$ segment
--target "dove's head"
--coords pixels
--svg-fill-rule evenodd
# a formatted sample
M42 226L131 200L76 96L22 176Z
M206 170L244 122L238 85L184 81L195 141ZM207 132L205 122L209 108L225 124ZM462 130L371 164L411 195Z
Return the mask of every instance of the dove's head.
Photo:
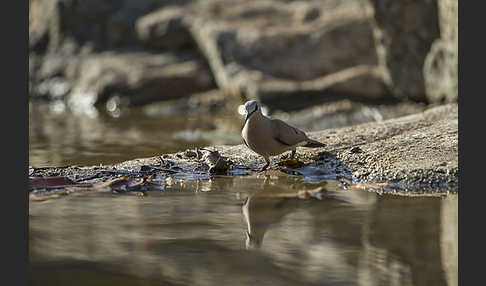
M254 100L250 100L252 101L247 101L244 105L246 112L246 116L245 121L249 119L251 115L255 113L256 112L261 112L261 110L260 106L258 102Z

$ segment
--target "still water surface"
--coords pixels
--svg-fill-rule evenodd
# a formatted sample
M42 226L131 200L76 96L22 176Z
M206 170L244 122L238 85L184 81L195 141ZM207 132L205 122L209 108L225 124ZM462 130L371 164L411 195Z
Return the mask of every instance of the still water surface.
M196 179L170 185L163 190L148 191L144 197L128 194L94 194L82 196L71 195L58 199L29 203L29 256L31 285L405 285L457 285L458 252L457 223L458 212L456 195L441 197L403 197L342 188L337 182L314 179L310 182L301 177L270 170L265 174L254 174L246 176L215 176L209 179ZM31 109L30 132L30 164L36 166L108 163L184 150L195 146L238 141L239 120L225 118L228 126L221 140L209 121L176 117L156 120L141 113L115 119L105 118L67 118L65 113L41 112ZM286 198L289 193L324 186L328 192L322 200ZM209 139L180 131L198 129L213 132Z
M60 103L56 104L33 103L29 104L29 165L36 167L51 166L84 165L112 164L138 158L150 157L167 153L173 153L192 148L220 144L242 144L240 133L243 118L233 113L205 113L189 115L182 113L177 114L155 113L143 108L125 110L119 116L114 117L102 112L78 114L70 111Z
M31 278L32 285L127 285L380 285L457 285L457 197L403 197L377 194L365 191L343 190L333 183L320 182L316 185L327 187L329 194L322 200L304 200L283 198L278 195L312 187L296 177L260 176L237 177L220 176L209 180L188 181L183 186L175 185L162 191L150 191L146 197L114 194L71 196L60 199L30 204L29 229L29 242Z

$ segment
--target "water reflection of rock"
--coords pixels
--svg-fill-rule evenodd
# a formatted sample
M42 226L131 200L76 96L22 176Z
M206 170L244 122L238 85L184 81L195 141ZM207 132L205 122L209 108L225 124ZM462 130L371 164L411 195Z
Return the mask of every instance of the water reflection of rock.
M440 238L441 240L441 252L442 262L448 286L454 285L458 285L458 198L456 197L455 199L447 198L442 201L441 208L441 220L440 229L442 234Z
M305 280L315 281L333 279L326 276L325 272L339 273L360 285L457 285L457 199L443 200L432 198L419 199L383 196L378 198L373 195L360 192L337 192L321 202L305 202L279 197L276 189L260 191L248 197L243 207L243 214L248 225L246 244L248 248L259 248L270 255L280 265L306 275ZM264 246L263 237L267 237Z
M377 201L376 205L367 216L367 222L362 230L362 236L363 250L359 258L359 277L361 281L367 281L366 285L389 285L393 284L404 285L454 285L447 282L440 245L441 238L450 234L441 232L441 213L445 208L442 200L433 198L417 200L412 198L405 199L394 197L385 197ZM453 219L446 224L454 223Z

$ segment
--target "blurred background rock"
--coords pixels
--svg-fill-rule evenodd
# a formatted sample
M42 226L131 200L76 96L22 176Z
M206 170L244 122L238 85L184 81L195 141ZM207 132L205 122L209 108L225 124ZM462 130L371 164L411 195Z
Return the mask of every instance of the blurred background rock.
M422 111L433 105L457 102L458 30L457 1L451 0L294 0L263 0L253 1L229 0L29 0L29 93L31 102L48 102L80 114L88 115L99 112L106 112L116 119L125 110L142 107L147 113L169 115L194 113L225 108L238 119L237 107L247 99L260 100L269 114L286 120L308 131L344 126L370 121L377 121ZM225 129L239 134L239 123ZM222 143L236 143L234 139Z

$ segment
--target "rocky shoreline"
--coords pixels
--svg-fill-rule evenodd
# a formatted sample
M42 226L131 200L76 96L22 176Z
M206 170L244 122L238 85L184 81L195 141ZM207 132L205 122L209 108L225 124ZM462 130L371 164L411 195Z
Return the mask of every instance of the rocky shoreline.
M270 114L305 130L312 131L311 136L327 144L323 150L299 150L298 158L305 166L296 168L274 165L276 169L310 178L340 179L352 183L385 183L388 188L441 190L458 188L457 64L457 0L420 1L358 0L263 1L191 0L97 1L30 0L29 6L29 92L31 101L44 99L65 104L72 110L90 115L95 107L113 111L147 104L153 114L171 108L171 102L181 101L184 109L208 110L215 105L231 105L232 110L246 100L256 99L269 109ZM205 149L218 151L192 150L150 158L138 159L109 166L29 168L29 177L66 177L73 182L96 182L121 175L140 176L142 172L210 176L210 170L235 175L248 174L264 161L243 145L234 146L212 146Z
M143 177L143 174L169 174L180 178L209 179L213 174L240 175L269 175L282 172L319 180L326 179L341 180L345 184L359 185L369 190L427 194L434 193L445 193L458 190L458 112L456 103L432 108L420 113L378 122L373 122L347 127L311 132L309 137L327 143L326 148L312 149L298 148L297 157L300 166L281 167L278 162L286 159L288 154L273 158L272 169L269 173L259 173L253 172L263 164L263 159L251 151L243 144L232 146L215 146L152 157L136 159L112 165L29 168L29 177L34 178L63 177L68 178L74 183L84 183L104 180L110 176L115 177L126 175Z

